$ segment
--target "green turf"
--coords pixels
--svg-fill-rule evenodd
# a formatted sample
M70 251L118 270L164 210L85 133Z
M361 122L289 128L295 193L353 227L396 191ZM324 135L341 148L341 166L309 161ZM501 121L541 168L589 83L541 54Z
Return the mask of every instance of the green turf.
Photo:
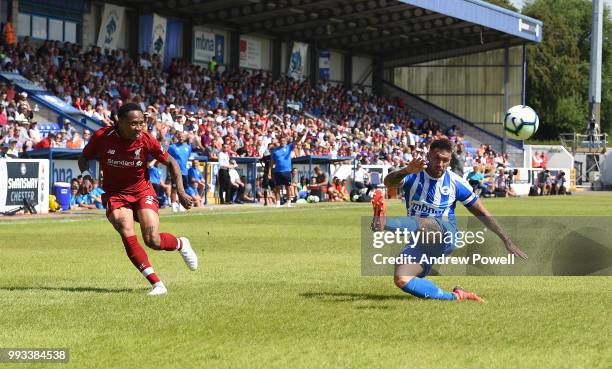
M238 208L196 211L175 215L162 211L162 230L190 237L201 258L201 269L190 273L177 253L149 251L151 262L170 290L167 296L153 298L146 296L148 285L127 260L120 239L101 214L58 218L0 221L0 347L70 347L71 361L65 368L513 368L610 368L612 364L612 277L432 277L444 289L460 284L485 296L489 303L421 301L396 290L390 277L361 277L360 272L360 217L371 214L369 204L323 204L290 209ZM486 204L495 215L609 215L612 204L612 196L599 194L548 198L486 199ZM402 215L402 204L393 201L390 206L390 215ZM56 366L20 364L16 368ZM12 366L0 363L0 369Z

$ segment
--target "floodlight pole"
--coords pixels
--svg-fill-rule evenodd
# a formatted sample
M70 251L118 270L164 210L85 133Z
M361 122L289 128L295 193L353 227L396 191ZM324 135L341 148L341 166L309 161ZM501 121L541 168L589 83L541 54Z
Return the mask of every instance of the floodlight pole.
M590 66L589 91L589 96L590 114L589 121L594 119L596 131L595 134L599 133L600 122L601 114L600 108L601 102L601 83L602 61L602 50L603 16L603 0L593 0L592 13L592 26L591 43Z

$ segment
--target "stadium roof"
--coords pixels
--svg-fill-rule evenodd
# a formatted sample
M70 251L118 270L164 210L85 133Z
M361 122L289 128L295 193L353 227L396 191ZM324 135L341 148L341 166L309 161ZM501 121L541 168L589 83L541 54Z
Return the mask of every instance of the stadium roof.
M295 40L310 43L321 49L333 49L350 50L353 54L380 57L385 63L385 67L409 64L522 44L526 42L540 42L542 38L542 22L480 0L207 0L155 0L115 0L114 2L138 9L143 14L155 12L163 15L192 20L194 25L216 25L237 30L242 34L257 34L268 35L287 41Z

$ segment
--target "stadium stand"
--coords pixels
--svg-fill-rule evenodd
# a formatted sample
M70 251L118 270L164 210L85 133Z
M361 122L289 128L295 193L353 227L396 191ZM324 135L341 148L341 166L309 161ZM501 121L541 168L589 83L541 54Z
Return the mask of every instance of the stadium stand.
M402 164L427 151L427 146L434 138L448 135L453 141L466 147L467 163L490 165L504 162L504 158L489 146L479 143L476 149L469 140L463 141L460 129L452 130L421 114L415 114L411 108L395 98L376 96L358 88L350 89L324 82L311 86L308 80L296 81L286 77L275 79L268 72L239 69L213 72L204 67L174 59L166 69L156 57L144 53L130 59L125 52L114 51L106 55L96 46L84 51L76 44L45 41L36 49L27 37L20 43L0 47L1 70L18 72L37 84L43 86L74 107L110 125L118 106L127 101L138 102L146 112L149 129L166 146L171 145L177 132L186 132L194 150L214 160L223 143L229 143L233 156L261 157L276 136L276 128L296 136L305 129L310 132L296 145L294 156L315 155L350 156L365 164L393 165ZM18 129L19 112L13 85L0 85L2 104L8 119L2 130L3 152L7 150L11 139L17 139L18 150L32 150L50 131L55 134L51 147L66 147L76 131L51 122L43 122L30 129ZM27 111L28 123L37 117L31 112ZM292 108L296 100L300 102L301 111Z

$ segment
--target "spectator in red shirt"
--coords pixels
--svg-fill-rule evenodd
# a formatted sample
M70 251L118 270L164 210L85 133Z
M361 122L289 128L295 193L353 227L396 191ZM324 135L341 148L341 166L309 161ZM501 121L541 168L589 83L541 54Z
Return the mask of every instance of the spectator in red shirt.
M37 143L34 148L37 150L42 149L49 149L53 147L54 147L55 138L55 134L49 131L48 135Z
M7 122L7 118L8 120L4 106L0 105L0 128L4 128L6 126L8 121Z

